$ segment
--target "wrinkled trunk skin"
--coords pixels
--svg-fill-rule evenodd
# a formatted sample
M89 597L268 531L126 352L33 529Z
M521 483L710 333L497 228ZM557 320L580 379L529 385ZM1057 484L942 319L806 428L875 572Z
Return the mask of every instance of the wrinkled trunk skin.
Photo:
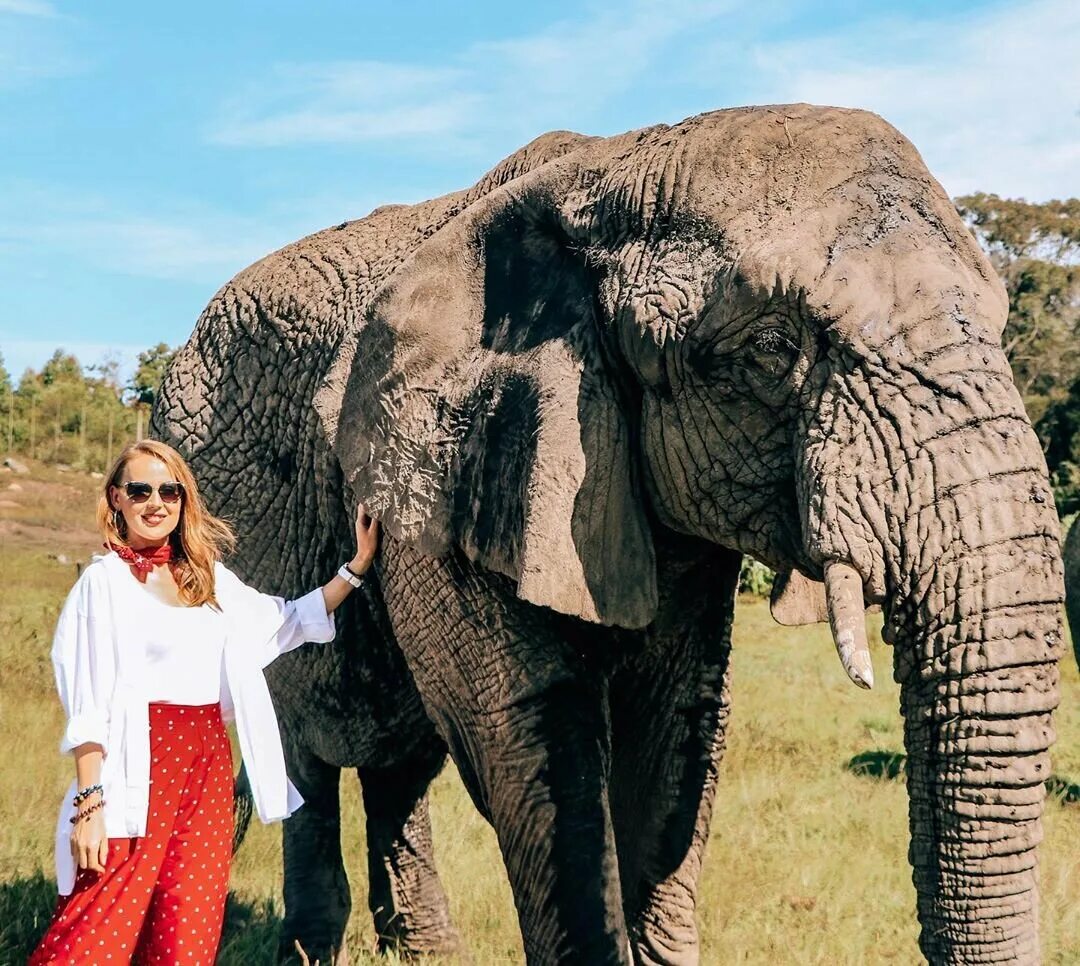
M862 572L884 574L887 641L894 644L894 677L900 685L908 764L910 848L924 956L933 964L1035 963L1039 961L1037 855L1053 731L1050 714L1058 702L1058 668L1064 642L1060 619L1063 594L1057 518L1040 448L1001 360L997 374L975 377L973 391L957 380L947 385L948 392L929 394L907 386L898 391L848 379L836 407L837 423L859 424L875 458L869 463L844 459L827 439L810 456L821 496L808 522L818 547L855 561ZM839 520L859 520L838 543ZM842 431L831 438L855 438Z
M1050 714L1058 702L1058 659L1061 649L1061 570L1054 533L1057 523L1045 481L1032 472L999 470L991 477L941 497L935 513L956 535L929 572L929 586L917 609L915 637L901 633L895 655L895 675L900 684L908 763L912 864L918 893L922 951L932 963L1038 962L1037 851L1053 731Z

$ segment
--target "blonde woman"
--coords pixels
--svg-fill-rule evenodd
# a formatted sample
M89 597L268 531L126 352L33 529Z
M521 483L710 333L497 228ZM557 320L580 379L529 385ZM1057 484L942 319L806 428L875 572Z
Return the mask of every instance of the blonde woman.
M279 655L309 641L326 642L335 637L334 611L360 581L377 550L377 525L359 505L355 521L357 553L328 583L291 602L244 585L220 560L235 542L230 527L205 508L192 473L180 454L164 443L148 440L126 446L109 472L99 504L98 521L108 549L87 566L68 595L57 624L52 651L57 687L67 718L60 751L73 755L75 774L57 821L56 861L59 896L53 920L29 962L124 962L213 963L220 938L231 856L233 764L224 722L235 720L257 812L264 823L284 819L303 803L286 774L278 727L262 669Z

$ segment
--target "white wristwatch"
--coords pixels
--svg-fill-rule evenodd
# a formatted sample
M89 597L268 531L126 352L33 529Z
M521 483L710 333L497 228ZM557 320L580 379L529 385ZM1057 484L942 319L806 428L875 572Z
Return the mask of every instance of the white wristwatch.
M355 588L359 588L362 584L362 578L351 572L348 568L346 564L342 564L336 574Z

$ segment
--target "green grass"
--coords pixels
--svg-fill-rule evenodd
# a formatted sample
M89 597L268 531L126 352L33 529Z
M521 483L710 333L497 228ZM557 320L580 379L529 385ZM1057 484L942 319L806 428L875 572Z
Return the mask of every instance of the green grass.
M825 627L792 629L775 626L763 601L748 597L740 602L735 634L733 723L716 804L699 905L704 963L858 964L918 961L914 899L907 860L906 799L902 780L888 779L888 754L903 752L896 686L891 681L889 651L875 631L871 643L878 685L869 694L847 683ZM53 623L76 569L48 557L59 552L84 559L99 546L91 524L97 480L36 465L22 491L6 491L11 474L0 474L0 497L21 505L0 509L0 723L8 743L0 767L0 963L20 963L44 927L54 900L50 850L56 810L72 765L55 752L62 722L48 658ZM522 958L515 913L492 830L477 816L451 765L433 786L432 813L438 860L454 915L476 964L518 963ZM1064 662L1054 761L1058 794L1047 804L1041 875L1044 962L1080 964L1080 806L1069 792L1080 780L1080 680L1071 656ZM254 823L235 862L220 964L270 963L281 919L280 828ZM367 910L362 806L354 773L342 775L344 846L354 905L347 938L353 963L372 962L373 932ZM869 765L850 768L857 755Z

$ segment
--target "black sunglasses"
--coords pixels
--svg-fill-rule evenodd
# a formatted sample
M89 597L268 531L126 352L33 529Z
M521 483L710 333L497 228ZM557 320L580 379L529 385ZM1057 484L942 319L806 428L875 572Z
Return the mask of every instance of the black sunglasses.
M144 482L130 481L123 485L129 499L134 503L142 503L149 499L155 488L152 484ZM162 482L156 489L162 501L166 503L173 503L179 500L184 494L184 488L182 483L176 481Z

